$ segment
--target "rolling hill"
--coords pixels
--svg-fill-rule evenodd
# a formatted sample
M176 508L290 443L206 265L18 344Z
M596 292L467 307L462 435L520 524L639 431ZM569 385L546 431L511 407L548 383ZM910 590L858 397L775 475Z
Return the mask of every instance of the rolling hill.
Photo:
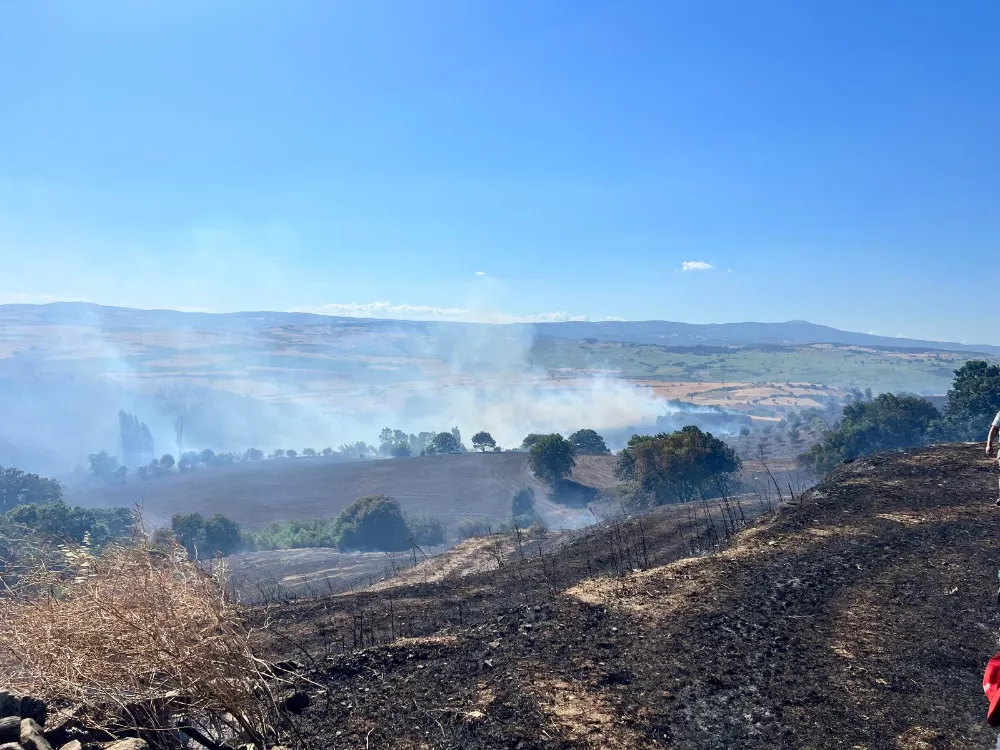
M305 458L248 462L232 467L207 469L150 480L68 493L66 501L88 507L141 506L145 518L154 525L167 524L172 514L197 512L208 515L218 512L231 517L248 530L257 530L277 521L336 517L344 507L363 495L384 494L397 498L406 512L438 515L450 528L466 517L496 522L510 515L511 494L524 485L536 488L539 512L551 526L581 526L583 511L545 499L546 488L529 472L526 453L499 453L471 453L398 459L343 462L335 459ZM581 492L594 494L614 488L613 456L581 456L571 478L581 486Z
M0 329L7 326L57 326L96 327L110 333L174 330L225 332L240 335L254 334L280 327L343 327L356 333L397 334L417 340L432 338L452 343L470 335L506 338L521 336L525 330L537 337L677 346L734 346L767 344L787 346L821 343L877 347L924 349L1000 354L1000 347L986 344L971 344L899 337L847 331L805 321L698 324L658 320L636 321L574 321L528 324L497 324L350 318L295 312L262 311L227 313L188 312L111 307L81 302L58 302L42 305L0 304Z
M228 451L318 448L374 440L385 425L412 433L459 429L467 436L486 429L507 449L519 445L525 434L597 429L619 449L630 434L654 427L657 419L677 410L668 400L733 414L727 430L733 433L751 418L780 419L786 412L835 404L854 389L940 395L948 389L954 371L970 358L994 358L994 347L876 337L797 322L698 326L664 321L503 325L352 319L298 313L260 312L217 314L115 308L76 303L0 306L0 453L0 464L62 477L102 449L121 458L118 412L123 409L148 425L158 455L178 450L175 424L184 421L183 448ZM697 423L699 411L691 410L683 417Z

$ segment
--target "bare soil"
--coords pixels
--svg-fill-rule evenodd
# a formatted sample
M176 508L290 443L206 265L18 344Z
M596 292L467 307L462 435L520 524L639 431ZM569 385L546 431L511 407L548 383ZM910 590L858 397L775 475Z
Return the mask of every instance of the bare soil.
M946 445L910 453L875 455L844 466L828 481L740 530L731 544L719 548L696 536L706 520L679 509L665 509L643 519L643 527L608 523L546 553L514 554L492 570L340 596L272 605L250 613L271 618L284 635L272 645L274 653L304 660L315 700L298 721L304 742L314 747L447 748L993 748L997 735L984 724L986 706L980 685L983 667L997 648L1000 621L995 592L1000 555L995 462L984 459L981 446ZM716 553L690 556L692 546Z

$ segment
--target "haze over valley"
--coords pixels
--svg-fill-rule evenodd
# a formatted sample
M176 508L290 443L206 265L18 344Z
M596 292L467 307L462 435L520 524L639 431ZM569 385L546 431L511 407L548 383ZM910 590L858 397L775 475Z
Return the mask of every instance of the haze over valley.
M502 447L515 448L527 433L570 432L585 426L605 432L613 449L622 447L634 432L652 432L700 420L718 432L734 434L751 420L776 420L792 409L817 408L864 388L942 396L956 367L973 356L993 358L994 347L884 338L800 323L694 326L662 322L620 323L478 324L342 318L295 313L266 312L219 315L102 307L79 302L38 306L0 305L0 406L7 417L0 428L0 463L67 477L98 450L121 454L118 412L123 409L149 426L157 454L210 448L216 452L334 447L361 441L376 445L378 432L386 425L414 433L458 428L465 436L487 429ZM182 418L181 446L175 428Z

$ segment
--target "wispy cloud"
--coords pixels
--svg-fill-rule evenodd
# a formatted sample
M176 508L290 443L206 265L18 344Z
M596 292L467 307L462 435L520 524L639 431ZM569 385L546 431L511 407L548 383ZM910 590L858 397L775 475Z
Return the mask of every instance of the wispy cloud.
M386 301L367 303L332 303L316 307L296 309L292 312L305 312L330 316L431 321L494 323L524 323L547 322L585 321L590 318L560 311L523 315L516 315L494 311L474 310L463 308L445 308L422 305L395 303Z
M683 271L710 271L716 269L713 264L703 261L683 261L681 269Z
M608 322L625 322L625 318L614 316L607 316L603 319Z
M476 276L480 277L488 275L483 271L477 271L473 274Z

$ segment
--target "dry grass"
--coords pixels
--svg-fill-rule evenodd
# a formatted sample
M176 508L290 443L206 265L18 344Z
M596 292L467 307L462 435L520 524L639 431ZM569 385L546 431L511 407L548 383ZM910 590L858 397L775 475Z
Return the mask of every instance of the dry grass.
M202 733L222 739L234 737L263 748L275 724L276 702L265 674L266 665L255 657L251 643L252 633L243 627L235 602L230 601L219 578L205 574L178 549L157 551L142 543L111 548L96 556L86 545L63 547L59 566L42 565L27 573L0 598L0 684L50 701L79 703L103 707L110 718L93 722L104 728L130 726L148 731L174 730L179 724L200 726Z

